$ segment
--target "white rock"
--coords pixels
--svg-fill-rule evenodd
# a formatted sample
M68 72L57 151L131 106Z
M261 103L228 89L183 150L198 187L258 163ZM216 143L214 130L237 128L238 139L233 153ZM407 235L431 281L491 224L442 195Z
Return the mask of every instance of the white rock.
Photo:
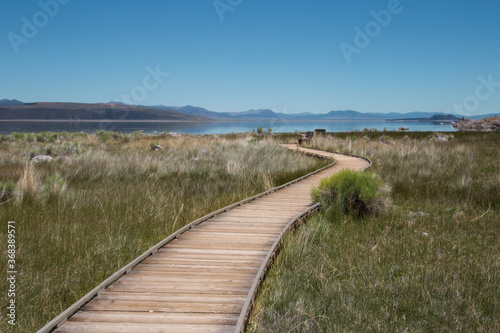
M34 156L31 160L32 163L37 163L42 161L46 161L48 162L53 160L54 159L50 156L46 155L36 155L38 156Z

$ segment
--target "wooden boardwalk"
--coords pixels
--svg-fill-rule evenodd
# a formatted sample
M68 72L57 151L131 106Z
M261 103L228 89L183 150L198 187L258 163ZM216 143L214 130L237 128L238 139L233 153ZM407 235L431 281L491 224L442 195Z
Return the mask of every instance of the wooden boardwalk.
M285 188L262 197L209 219L184 233L158 250L112 284L80 309L54 332L233 332L241 330L246 313L257 284L275 245L281 240L283 231L295 217L308 211L313 204L310 198L311 187L319 184L320 179L335 173L344 168L363 170L369 166L369 162L359 158L322 152L299 147L302 151L335 158L335 165ZM291 149L297 149L295 145L287 145Z

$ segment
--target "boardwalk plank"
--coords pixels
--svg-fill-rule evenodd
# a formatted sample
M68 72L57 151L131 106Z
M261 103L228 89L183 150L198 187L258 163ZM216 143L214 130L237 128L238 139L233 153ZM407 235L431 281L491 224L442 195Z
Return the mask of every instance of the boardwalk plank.
M76 332L78 333L82 332L103 333L114 333L118 332L123 333L136 333L140 332L149 333L172 332L185 332L196 333L215 332L219 333L234 332L234 325L204 325L182 324L156 324L150 323L146 324L142 323L118 323L96 322L81 322L70 320L56 331L62 333Z
M104 300L124 300L155 301L169 301L189 303L217 303L222 304L240 302L244 300L245 296L237 295L212 295L200 293L193 293L189 294L172 292L166 293L128 292L118 292L108 291L99 296L99 299Z
M107 300L97 299L90 303L83 308L84 311L111 311L115 312L124 311L136 311L140 308L143 312L152 313L209 313L228 314L238 314L241 310L241 305L237 305L229 303L191 303L166 301L162 302L154 301L142 301L136 300L132 301L122 300Z
M206 325L235 325L238 319L238 315L233 313L226 314L212 313L199 313L195 314L187 312L188 313L177 312L173 313L143 312L121 311L81 311L71 318L73 321L82 322L96 322L119 323L128 322L126 323L161 324L183 324Z

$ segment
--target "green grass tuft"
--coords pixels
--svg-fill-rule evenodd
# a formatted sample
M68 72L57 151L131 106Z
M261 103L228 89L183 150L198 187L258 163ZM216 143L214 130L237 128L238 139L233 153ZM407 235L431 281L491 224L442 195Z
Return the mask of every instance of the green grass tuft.
M381 191L383 183L377 175L367 172L361 172L345 169L338 173L326 178L322 179L319 186L312 189L311 196L315 202L320 202L323 210L328 213L331 218L339 217L343 214L350 214L359 217L363 217L374 214L379 214L383 209L387 200L387 191Z

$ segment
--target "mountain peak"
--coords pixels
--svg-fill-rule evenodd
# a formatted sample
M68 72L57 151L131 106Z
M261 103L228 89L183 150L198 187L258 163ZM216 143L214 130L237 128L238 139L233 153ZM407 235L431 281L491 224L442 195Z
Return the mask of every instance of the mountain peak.
M102 104L113 105L120 105L124 106L129 104L127 104L122 102L116 101L109 101L108 103L104 103Z
M20 101L16 99L1 99L0 102L0 106L13 106L24 105L25 103Z

